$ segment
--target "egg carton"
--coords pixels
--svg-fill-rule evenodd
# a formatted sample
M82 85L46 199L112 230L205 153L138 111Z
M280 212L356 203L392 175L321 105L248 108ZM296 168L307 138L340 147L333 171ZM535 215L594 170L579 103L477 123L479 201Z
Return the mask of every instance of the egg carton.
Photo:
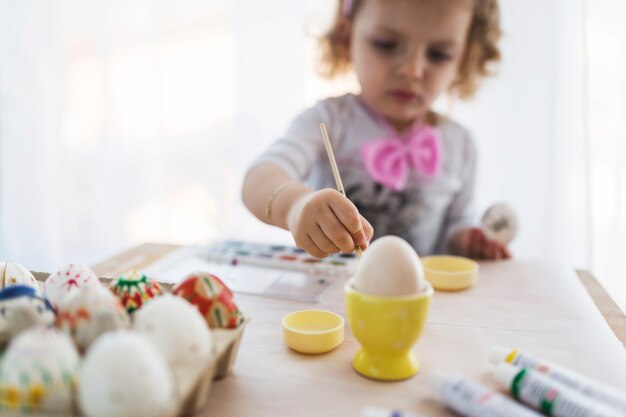
M213 344L213 355L206 368L198 377L195 383L190 385L186 392L182 393L176 416L190 416L202 409L207 403L213 382L227 376L233 367L245 328L251 319L244 315L242 321L236 329L211 329ZM75 404L76 410L73 414L26 410L1 410L0 415L9 417L18 416L41 417L79 417L84 416ZM32 273L38 281L45 281L48 274L40 273ZM104 278L100 279L105 285L111 280ZM170 288L166 287L168 293Z
M227 376L234 364L244 329L250 319L245 316L243 322L235 329L213 329L212 332L215 353L205 372L199 377L196 383L187 394L183 398L177 416L185 416L190 415L204 407L207 402L209 393L214 380L222 379Z

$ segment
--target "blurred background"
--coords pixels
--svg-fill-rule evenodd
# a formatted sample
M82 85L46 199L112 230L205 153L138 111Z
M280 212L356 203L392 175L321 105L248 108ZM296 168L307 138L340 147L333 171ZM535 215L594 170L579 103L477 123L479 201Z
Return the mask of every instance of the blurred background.
M261 224L246 211L240 200L240 187L247 164L285 131L290 119L320 98L355 90L352 78L328 82L315 74L315 37L327 27L335 6L335 0L20 0L0 0L0 258L22 263L31 269L50 271L72 260L91 264L142 242L194 243L224 238L290 242L290 234ZM480 162L477 193L479 214L495 202L507 202L520 213L521 231L511 248L517 258L547 258L592 271L624 309L626 305L626 31L626 3L622 0L501 0L503 61L495 77L487 80L475 99L467 103L441 98L438 109L469 127L478 142Z

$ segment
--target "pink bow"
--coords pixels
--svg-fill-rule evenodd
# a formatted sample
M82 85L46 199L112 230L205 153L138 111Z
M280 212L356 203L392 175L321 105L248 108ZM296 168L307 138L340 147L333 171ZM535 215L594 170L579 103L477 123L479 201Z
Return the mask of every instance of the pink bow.
M424 126L405 141L394 137L370 141L362 146L361 151L365 166L368 172L375 181L396 191L400 191L405 188L411 167L424 176L433 177L438 173L440 166L440 146L439 137L435 129L429 126Z

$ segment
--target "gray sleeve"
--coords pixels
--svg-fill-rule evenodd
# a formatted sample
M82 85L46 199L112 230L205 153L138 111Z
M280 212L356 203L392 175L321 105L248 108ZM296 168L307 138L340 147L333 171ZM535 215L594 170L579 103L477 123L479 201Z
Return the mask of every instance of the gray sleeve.
M462 160L464 163L460 171L461 182L461 186L454 196L451 203L448 208L444 222L443 238L440 244L438 253L444 253L448 252L448 245L451 238L460 230L476 226L475 219L475 208L474 204L475 186L477 163L477 154L474 142L469 132L464 131L463 140L463 150Z
M248 172L259 165L270 164L278 166L295 180L304 181L308 178L316 162L320 157L320 152L324 152L324 146L318 124L323 121L329 126L330 113L323 102L318 102L315 106L304 111L291 123L283 137L277 141L254 161L248 169Z

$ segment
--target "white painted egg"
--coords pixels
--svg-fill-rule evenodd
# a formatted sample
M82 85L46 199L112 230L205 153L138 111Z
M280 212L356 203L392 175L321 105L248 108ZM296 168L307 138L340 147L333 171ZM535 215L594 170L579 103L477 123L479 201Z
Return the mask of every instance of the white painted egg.
M59 306L64 297L73 291L83 287L93 287L100 284L98 278L92 270L86 266L78 263L71 263L60 269L48 277L44 285L44 295L55 307Z
M130 321L127 313L116 296L109 290L100 284L92 287L83 287L70 293L62 301L58 308L57 317L57 326L73 338L79 350L85 351L96 338L105 332L129 326Z
M0 263L0 289L2 289L12 285L24 285L38 289L38 284L31 272L18 263L4 261Z
M354 288L365 293L381 296L395 296L410 295L418 293L425 289L425 279L422 264L417 254L410 244L400 237L388 235L377 239L363 252L354 277Z
M97 339L88 350L80 372L80 385L78 391L78 400L83 414L87 417L172 417L176 412L178 405L172 374L162 353L142 334L128 329L105 333Z
M488 238L496 241L504 245L507 245L513 241L517 234L519 225L518 217L512 207L504 203L500 203L492 206L484 213L482 220L482 228Z
M38 326L26 330L19 334L10 344L0 364L0 383L6 396L3 400L5 406L10 410L25 412L41 411L46 412L73 413L74 406L73 399L73 392L78 381L79 355L68 336L53 327Z
M212 356L213 348L211 333L207 323L195 307L181 297L166 294L151 300L134 314L134 328L147 337L164 355L175 375L179 394L184 394L194 384L201 373L205 371Z

